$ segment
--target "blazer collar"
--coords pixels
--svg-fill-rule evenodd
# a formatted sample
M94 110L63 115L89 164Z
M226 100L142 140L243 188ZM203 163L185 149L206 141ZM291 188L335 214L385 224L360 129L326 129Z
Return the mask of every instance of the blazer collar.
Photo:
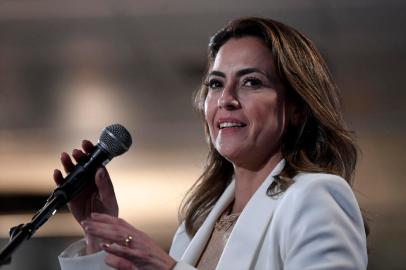
M234 197L235 184L233 180L226 189L220 197L211 211L201 226L192 239L189 245L182 256L181 260L186 262L192 265L196 265L198 260L206 245L206 244L210 237L213 228L215 223L219 216L232 201Z
M270 174L257 190L247 204L241 214L236 223L220 258L218 265L216 269L249 269L256 255L258 246L261 241L271 219L276 204L276 200L272 200L266 193L267 189L272 182L274 176L280 173L285 165L285 161L281 160L275 167ZM218 218L234 198L235 184L234 179L220 197L202 225L193 238L182 256L181 260L195 266L200 257L212 233L214 225ZM236 253L239 257L236 261Z

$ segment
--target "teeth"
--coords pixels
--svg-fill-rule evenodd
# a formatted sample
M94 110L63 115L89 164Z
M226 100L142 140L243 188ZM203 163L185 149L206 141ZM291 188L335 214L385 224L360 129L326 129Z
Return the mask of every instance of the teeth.
M222 122L224 123L220 123L219 127L221 128L219 129L225 128L240 127L244 126L245 125L241 123L227 122Z

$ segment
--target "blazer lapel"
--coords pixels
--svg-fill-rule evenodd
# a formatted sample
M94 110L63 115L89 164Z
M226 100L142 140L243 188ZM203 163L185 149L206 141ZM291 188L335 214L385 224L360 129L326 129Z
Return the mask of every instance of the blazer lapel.
M233 180L222 194L209 214L191 241L189 245L182 256L181 260L186 262L195 266L202 253L210 237L215 223L218 218L228 205L233 201L234 195L235 184Z
M280 173L284 166L285 162L283 159L277 165L271 173L258 189L249 201L242 212L235 225L221 256L216 269L218 270L229 269L252 269L254 260L258 254L263 238L271 220L273 213L278 201L279 200L271 198L265 193L272 182L274 176Z

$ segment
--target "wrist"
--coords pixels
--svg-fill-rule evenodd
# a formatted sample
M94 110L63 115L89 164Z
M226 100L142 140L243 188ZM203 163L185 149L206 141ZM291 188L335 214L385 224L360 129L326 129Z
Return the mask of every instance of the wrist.
M90 234L85 234L85 243L86 241L85 255L89 255L95 253L96 253L102 250L101 247L102 240L99 238L94 237L89 235Z

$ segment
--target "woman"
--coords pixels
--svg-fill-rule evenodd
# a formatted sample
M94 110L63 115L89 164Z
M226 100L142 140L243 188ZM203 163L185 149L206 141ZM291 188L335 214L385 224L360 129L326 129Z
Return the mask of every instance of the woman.
M169 256L146 235L117 217L118 209L111 182L105 169L99 169L95 176L96 187L91 188L70 204L71 211L84 229L86 242L75 243L61 254L60 261L63 269L107 269L104 263L117 269L367 269L366 236L360 210L351 189L351 180L355 166L357 153L349 132L345 129L339 102L339 93L322 58L308 39L292 28L276 21L259 18L246 18L233 21L213 36L209 45L208 70L204 83L196 95L196 108L202 116L208 137L209 153L205 170L191 190L182 207L183 220L174 237ZM86 140L83 144L84 152L74 149L73 156L76 161L81 161L93 146ZM68 173L74 164L65 152L60 159ZM63 180L60 172L55 170L54 178L59 185Z

